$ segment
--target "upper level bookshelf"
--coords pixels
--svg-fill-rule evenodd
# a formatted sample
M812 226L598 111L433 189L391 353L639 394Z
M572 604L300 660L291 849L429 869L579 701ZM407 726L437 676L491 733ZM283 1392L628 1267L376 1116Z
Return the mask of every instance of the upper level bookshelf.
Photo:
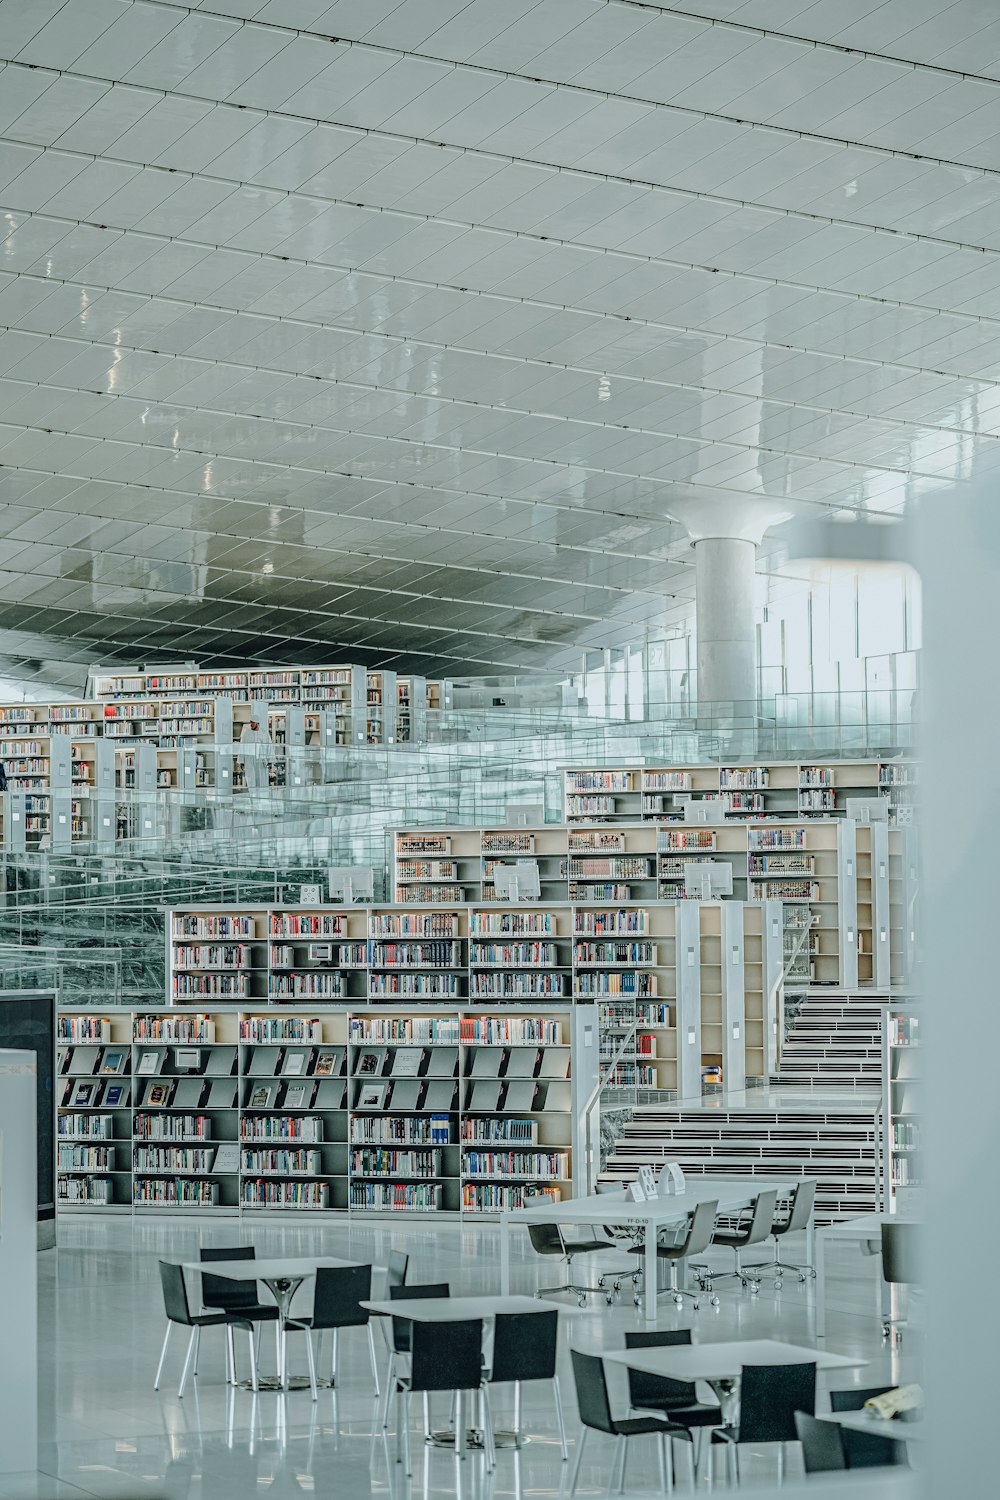
M352 663L325 666L249 667L214 671L198 667L169 667L147 670L93 670L88 685L92 699L106 702L128 701L136 705L147 699L200 700L219 696L231 699L235 705L255 703L303 708L310 717L324 710L337 718L337 744L389 745L406 741L420 742L426 737L427 711L451 707L451 684L418 677L399 678L390 670L368 670Z
M686 802L717 798L723 803L727 819L770 817L843 816L848 798L887 797L893 811L912 808L917 782L916 764L910 760L817 763L772 761L764 763L657 768L653 765L567 769L564 773L564 807L567 823L592 823L681 820Z
M882 985L903 980L913 964L912 907L915 896L915 829L878 823L862 825L847 817L794 816L732 819L712 826L658 821L549 825L533 828L429 828L399 830L393 838L393 891L401 906L431 902L477 903L495 900L494 869L524 859L537 862L541 902L624 903L682 900L700 896L718 866L726 865L736 901L780 900L784 907L786 953L793 964L790 979L797 984Z

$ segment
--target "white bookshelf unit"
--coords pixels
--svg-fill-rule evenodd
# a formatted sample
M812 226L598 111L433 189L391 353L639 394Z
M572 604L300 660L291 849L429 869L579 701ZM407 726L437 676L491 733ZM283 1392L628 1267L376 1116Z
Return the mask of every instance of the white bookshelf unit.
M892 811L912 807L917 773L914 761L886 761L838 761L827 764L780 761L763 763L659 768L651 765L598 768L568 768L564 773L564 810L567 823L663 821L682 818L686 801L721 800L727 818L846 816L848 799L887 798Z
M398 830L393 839L393 888L398 904L490 901L496 895L491 876L497 863L512 864L519 858L537 861L541 903L625 904L685 900L685 878L728 865L734 901L781 901L787 930L785 950L794 963L789 978L794 985L883 986L892 975L909 974L914 954L912 908L915 895L914 829L878 822L864 826L847 817L790 814L784 818L730 819L712 826L671 822L547 825L533 829L455 828ZM896 961L892 955L908 933L908 942Z
M921 1099L921 1062L920 1007L913 999L889 1000L883 1016L882 1205L884 1212L906 1211L907 1201L923 1186Z

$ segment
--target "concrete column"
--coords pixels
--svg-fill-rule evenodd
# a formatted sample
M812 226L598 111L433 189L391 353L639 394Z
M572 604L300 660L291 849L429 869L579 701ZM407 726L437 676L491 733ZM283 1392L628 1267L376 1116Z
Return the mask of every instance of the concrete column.
M727 537L706 537L694 542L696 578L696 637L699 704L720 705L739 716L753 715L756 705L756 631L754 613L756 546L753 541Z
M756 550L768 528L791 514L778 501L707 490L679 494L671 498L667 512L685 526L694 547L696 575L696 624L699 709L719 718L753 718L757 708L755 593Z

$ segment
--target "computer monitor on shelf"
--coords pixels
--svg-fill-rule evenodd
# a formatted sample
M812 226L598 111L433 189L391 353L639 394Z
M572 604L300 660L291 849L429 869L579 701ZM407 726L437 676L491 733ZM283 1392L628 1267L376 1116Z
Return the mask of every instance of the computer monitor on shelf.
M733 891L733 869L731 864L726 861L693 860L685 862L684 877L684 889L686 897L709 900L731 895Z
M886 797L864 798L849 798L845 799L845 814L848 819L852 819L861 825L869 825L876 822L889 822L890 799Z
M340 904L351 904L374 900L374 872L372 867L335 867L328 870L328 885L331 903Z
M683 802L684 823L707 825L724 825L726 817L726 805L721 797L695 799L691 798ZM675 797L675 804L681 799Z
M545 812L544 803L525 803L523 804L507 804L505 811L505 827L539 827L545 823Z
M495 865L492 875L497 901L507 901L536 900L540 898L540 880L537 860L517 860L514 865Z

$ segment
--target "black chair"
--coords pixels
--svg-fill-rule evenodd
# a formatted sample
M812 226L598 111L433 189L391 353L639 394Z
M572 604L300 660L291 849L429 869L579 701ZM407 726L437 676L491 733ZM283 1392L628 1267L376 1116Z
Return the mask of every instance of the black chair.
M919 1255L919 1239L921 1231L919 1224L905 1222L884 1222L881 1226L882 1276L889 1286L918 1284L920 1280ZM907 1319L890 1317L883 1320L883 1338L894 1336L896 1343L901 1339L901 1331L907 1324Z
M409 1261L409 1255L398 1251L390 1250L387 1257L387 1272L386 1283L387 1287L400 1286L405 1284Z
M718 1427L712 1431L712 1442L728 1444L731 1481L739 1483L738 1449L745 1445L778 1444L778 1483L783 1481L785 1443L799 1441L794 1418L797 1412L814 1415L815 1407L816 1363L809 1362L768 1366L743 1366L741 1374L739 1422L735 1427Z
M770 1263L765 1263L748 1268L752 1270L771 1270L774 1274L775 1286L780 1289L782 1282L782 1274L786 1269L797 1273L801 1283L816 1275L815 1267L780 1261L781 1242L787 1235L806 1229L811 1218L818 1184L814 1178L800 1183L794 1191L787 1213L777 1215L772 1223L770 1234L774 1242L774 1260Z
M802 1451L804 1467L806 1474L847 1470L848 1465L842 1431L835 1422L825 1421L803 1412L795 1412L794 1417L797 1435Z
M275 1327L277 1369L281 1359L281 1344L278 1326L278 1309L275 1303L260 1303L257 1281L242 1281L202 1272L201 1277L202 1304L204 1308L223 1311L230 1315L259 1324L274 1321ZM226 1260L252 1260L256 1258L255 1246L240 1245L233 1247L202 1247L199 1252L199 1260L204 1263ZM235 1355L230 1331L230 1359L233 1366L235 1383ZM258 1327L255 1358L259 1358L259 1331Z
M391 1321L390 1352L381 1417L381 1425L384 1430L388 1424L389 1405L399 1362L410 1355L413 1323L408 1319L392 1316ZM389 1300L395 1301L400 1299L450 1297L450 1289L447 1283L389 1287Z
M432 1392L447 1391L456 1396L454 1434L456 1456L465 1456L467 1426L464 1400L466 1392L479 1392L482 1385L482 1319L444 1322L415 1322L411 1324L410 1373L396 1377L397 1415L397 1463L405 1451L406 1475L412 1475L409 1433L409 1402L412 1394L419 1393L427 1400ZM495 1467L490 1428L487 1424L483 1435L488 1466Z
M576 1296L580 1307L586 1306L587 1295L605 1294L602 1287L595 1288L582 1284L575 1284L572 1279L572 1263L576 1256L605 1251L613 1247L613 1241L594 1238L568 1241L558 1223L527 1224L530 1243L535 1252L541 1256L558 1256L567 1268L568 1282L559 1286L540 1289L534 1294L538 1297L546 1297L558 1292L571 1292ZM529 1208L548 1196L538 1189L525 1188L523 1195L524 1206Z
M842 1438L849 1468L907 1466L908 1458L905 1444L877 1434L868 1434L849 1429L842 1429ZM860 1411L868 1400L894 1387L852 1388L830 1391L831 1408L833 1412Z
M734 1228L715 1228L711 1243L734 1250L735 1266L733 1271L717 1273L706 1266L694 1267L703 1289L712 1294L715 1281L733 1278L737 1278L755 1294L759 1291L760 1281L756 1273L757 1267L744 1267L741 1258L742 1252L753 1245L764 1243L770 1235L775 1216L777 1191L772 1189L758 1193L748 1216L740 1221Z
M247 1332L250 1340L251 1366L253 1389L257 1390L256 1361L254 1355L254 1329L250 1321L222 1311L194 1314L190 1312L183 1269L179 1264L160 1261L159 1268L167 1325L154 1383L154 1390L158 1390L172 1328L175 1324L191 1330L178 1393L182 1400L189 1373L193 1369L196 1376L201 1330L206 1327L224 1327L227 1331L227 1376L229 1383L235 1383L235 1373L232 1344L232 1332L234 1328Z
M289 1318L284 1326L286 1332L301 1331L305 1333L312 1399L317 1400L316 1370L312 1338L314 1332L320 1337L325 1330L332 1330L331 1386L338 1385L338 1334L341 1329L360 1327L366 1328L376 1398L380 1391L370 1310L360 1304L371 1299L372 1268L369 1264L343 1267L319 1267L316 1274L312 1315L306 1318Z
M691 1297L695 1311L699 1309L699 1293L679 1287L677 1280L677 1265L680 1260L704 1252L712 1241L718 1205L717 1200L699 1203L687 1220L686 1229L679 1239L657 1242L656 1258L668 1260L670 1269L669 1293L678 1307L683 1307L683 1297ZM718 1306L718 1299L711 1290L710 1279L707 1275L699 1278L699 1286L706 1284L713 1303ZM641 1256L645 1255L645 1245L635 1245L630 1253ZM641 1299L636 1295L635 1301L638 1306Z
M515 1441L519 1443L521 1428L521 1385L526 1382L546 1380L552 1383L563 1461L569 1459L559 1380L556 1371L558 1327L558 1311L511 1314L497 1314L495 1318L491 1367L485 1376L484 1401L488 1426L492 1427L492 1414L488 1387L493 1384L514 1383L514 1425Z
M718 1404L698 1401L696 1384L629 1368L628 1373L630 1410L653 1410L674 1423L682 1425L691 1441L692 1487L696 1486L701 1460L702 1441L705 1429L721 1424L721 1412ZM625 1349L656 1348L691 1344L691 1329L632 1332L625 1333ZM698 1431L699 1437L696 1444L691 1429Z
M617 1446L609 1492L617 1479L619 1492L624 1489L628 1439L640 1436L656 1436L660 1438L659 1449L662 1485L666 1489L668 1466L667 1439L674 1435L687 1438L686 1429L656 1416L616 1419L612 1416L603 1361L599 1356L570 1350L579 1412L582 1426L569 1494L571 1500L578 1483L586 1437L590 1429L616 1437Z

